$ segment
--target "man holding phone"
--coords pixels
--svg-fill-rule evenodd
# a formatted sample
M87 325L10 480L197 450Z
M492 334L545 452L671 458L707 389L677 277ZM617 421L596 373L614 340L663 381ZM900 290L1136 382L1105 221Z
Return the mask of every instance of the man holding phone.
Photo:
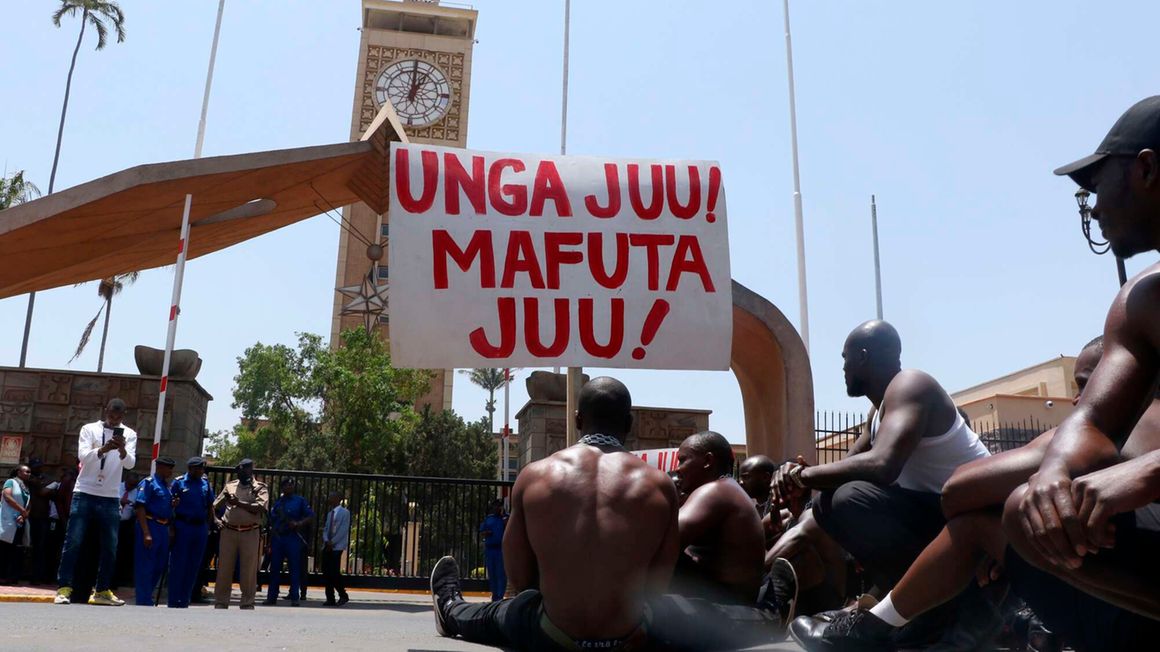
M67 604L71 603L73 575L86 530L90 527L97 529L100 554L95 591L88 601L91 605L121 606L125 604L110 589L116 554L120 516L119 489L123 469L132 469L136 461L137 432L121 423L127 408L123 400L115 398L108 403L104 420L87 424L80 429L77 453L80 469L76 480L58 575L58 590L54 603Z

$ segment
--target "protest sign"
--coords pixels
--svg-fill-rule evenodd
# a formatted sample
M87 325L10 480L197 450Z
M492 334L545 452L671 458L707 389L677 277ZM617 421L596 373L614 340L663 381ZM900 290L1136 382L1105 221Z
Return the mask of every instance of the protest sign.
M427 145L392 143L390 180L389 319L391 354L395 366L414 368L529 366L592 366L633 368L725 370L729 367L732 332L732 303L725 200L719 165L704 161L623 160L564 156L539 156L473 151Z
M630 452L652 467L667 473L675 470L678 465L678 448L669 448L665 449L650 449Z

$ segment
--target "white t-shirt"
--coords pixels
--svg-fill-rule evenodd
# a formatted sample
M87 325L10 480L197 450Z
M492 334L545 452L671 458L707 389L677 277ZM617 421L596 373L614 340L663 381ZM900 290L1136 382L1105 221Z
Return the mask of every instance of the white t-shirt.
M943 486L955 470L964 463L990 455L989 451L957 411L955 420L947 432L936 437L925 437L921 439L915 449L905 463L895 484L905 489L941 494ZM880 411L875 414L871 429L871 443L875 441L880 421Z
M122 459L118 451L114 450L102 456L97 451L112 438L113 432L111 428L106 428L102 420L84 425L80 432L77 452L80 468L74 491L98 497L120 498L120 491L122 472L135 466L137 436L135 431L124 424L120 426L124 431L126 456Z
M135 515L134 507L138 491L137 484L126 491L125 483L121 481L119 489L119 496L126 498L127 502L120 507L120 517L121 521L131 520Z

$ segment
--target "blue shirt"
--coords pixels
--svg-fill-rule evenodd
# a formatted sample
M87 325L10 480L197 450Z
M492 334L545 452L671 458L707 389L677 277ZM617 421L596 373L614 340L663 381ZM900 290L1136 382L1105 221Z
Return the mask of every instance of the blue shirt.
M480 526L480 532L489 532L484 541L486 548L501 548L507 520L506 516L498 516L494 514L489 514Z
M181 476L174 480L171 486L171 493L180 500L175 510L178 517L205 520L208 509L214 498L214 494L207 478L203 477L196 481L192 480L187 474Z
M157 519L168 520L173 516L172 501L172 493L165 483L160 480L155 476L148 476L139 483L137 496L134 504L144 506L147 515L152 516Z
M273 533L277 535L287 535L295 533L290 528L289 521L296 521L314 516L313 512L305 498L297 494L279 496L270 512L270 523Z

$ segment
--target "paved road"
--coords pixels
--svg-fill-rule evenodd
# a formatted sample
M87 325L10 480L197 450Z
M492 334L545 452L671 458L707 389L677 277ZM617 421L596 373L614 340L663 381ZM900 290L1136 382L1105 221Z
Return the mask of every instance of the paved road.
M436 636L428 597L422 596L352 592L352 602L340 609L322 607L317 600L309 600L300 607L260 607L253 612L233 608L223 611L196 604L188 610L126 606L121 608L19 603L0 605L0 620L3 624L4 648L26 652L36 650L92 650L163 649L167 651L220 649L253 652L272 650L307 650L329 652L334 650L439 651L471 650L480 651L492 649ZM789 642L765 647L760 650L785 652L801 649Z

